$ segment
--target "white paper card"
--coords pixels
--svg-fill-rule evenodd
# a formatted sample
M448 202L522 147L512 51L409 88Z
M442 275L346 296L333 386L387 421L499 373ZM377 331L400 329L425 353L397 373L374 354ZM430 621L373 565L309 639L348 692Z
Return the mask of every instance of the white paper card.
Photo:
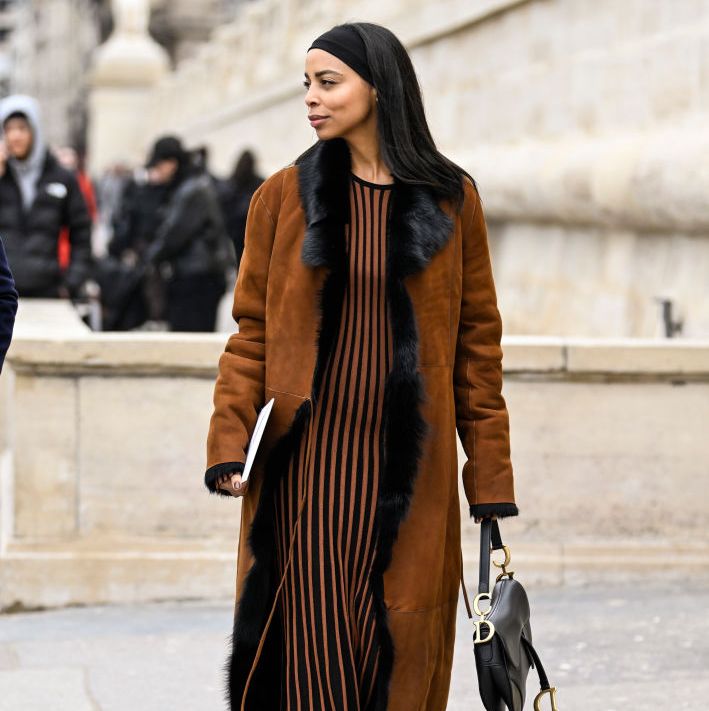
M252 437L247 450L247 457L244 470L242 474L242 483L248 480L251 468L255 459L259 444L266 426L267 421L276 398L272 398L260 411L257 419Z

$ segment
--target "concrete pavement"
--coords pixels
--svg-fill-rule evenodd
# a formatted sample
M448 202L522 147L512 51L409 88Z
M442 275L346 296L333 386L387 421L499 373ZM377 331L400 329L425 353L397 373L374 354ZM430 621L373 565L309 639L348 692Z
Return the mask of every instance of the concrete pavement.
M221 667L225 659L232 612L229 600L218 603L186 601L133 605L81 607L0 616L0 711L208 711L224 709ZM686 584L672 585L655 582L588 587L534 588L529 590L533 613L532 626L534 640L551 680L558 688L559 711L696 710L704 708L709 688L709 587L688 577ZM472 650L472 626L461 601L449 711L480 710ZM531 669L528 689L532 696L538 688L535 671Z

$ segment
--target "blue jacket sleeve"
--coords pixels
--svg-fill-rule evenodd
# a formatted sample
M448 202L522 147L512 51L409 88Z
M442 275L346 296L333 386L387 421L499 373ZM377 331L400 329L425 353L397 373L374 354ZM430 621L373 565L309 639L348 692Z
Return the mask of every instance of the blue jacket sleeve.
M15 317L17 309L18 295L16 291L14 281L7 260L1 238L0 241L0 372L4 362L5 356L10 344L13 330Z

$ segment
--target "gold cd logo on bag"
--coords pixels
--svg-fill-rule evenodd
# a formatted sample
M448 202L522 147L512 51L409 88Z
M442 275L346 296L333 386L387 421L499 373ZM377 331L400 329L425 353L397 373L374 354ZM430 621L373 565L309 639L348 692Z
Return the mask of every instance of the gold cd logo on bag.
M474 598L473 607L477 615L479 615L480 619L475 621L474 644L481 644L489 641L495 635L495 629L493 624L484 618L490 611L491 607L484 611L481 610L479 604L482 599L486 599L491 602L491 593L480 593ZM484 623L488 628L487 636L483 637L481 627Z

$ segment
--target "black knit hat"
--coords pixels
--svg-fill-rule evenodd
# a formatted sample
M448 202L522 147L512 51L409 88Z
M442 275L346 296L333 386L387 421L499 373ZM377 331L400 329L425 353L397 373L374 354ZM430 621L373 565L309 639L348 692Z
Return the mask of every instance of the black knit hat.
M166 160L175 159L181 164L185 161L186 153L179 138L175 136L170 135L159 138L154 144L149 158L146 164L146 168L151 168L161 161Z

